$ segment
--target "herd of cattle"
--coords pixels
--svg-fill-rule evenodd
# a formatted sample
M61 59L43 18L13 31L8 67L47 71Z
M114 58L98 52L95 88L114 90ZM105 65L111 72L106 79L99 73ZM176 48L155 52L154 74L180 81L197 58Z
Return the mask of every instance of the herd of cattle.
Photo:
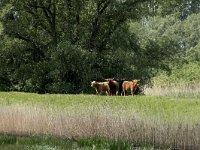
M101 96L102 92L106 92L107 95L114 95L125 96L129 93L127 92L131 92L131 96L136 95L142 92L141 88L139 86L139 80L133 80L129 81L123 80L109 79L105 79L105 82L101 82L93 81L91 83L91 87L92 87L96 90L96 94Z

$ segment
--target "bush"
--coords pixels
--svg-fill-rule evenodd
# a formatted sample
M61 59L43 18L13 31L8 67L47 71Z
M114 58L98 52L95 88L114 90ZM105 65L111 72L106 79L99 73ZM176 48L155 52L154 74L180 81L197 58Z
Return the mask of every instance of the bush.
M200 81L200 64L194 62L190 62L190 63L183 64L183 65L179 67L177 66L172 68L172 70L170 74L169 74L166 72L160 72L158 76L156 76L153 80L155 85L169 85L186 84L190 84L199 83Z

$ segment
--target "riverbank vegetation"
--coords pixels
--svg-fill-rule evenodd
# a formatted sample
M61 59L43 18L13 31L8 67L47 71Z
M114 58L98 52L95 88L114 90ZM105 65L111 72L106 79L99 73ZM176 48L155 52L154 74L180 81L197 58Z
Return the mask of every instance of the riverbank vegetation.
M199 148L199 117L200 103L198 98L180 98L151 96L128 96L124 97L114 96L77 95L43 95L23 93L14 93L1 93L0 126L0 133L5 135L8 134L22 136L50 136L76 140L102 138L108 139L112 141L120 141L127 142L134 147L141 147L170 148L177 148L186 149L190 148L194 149Z

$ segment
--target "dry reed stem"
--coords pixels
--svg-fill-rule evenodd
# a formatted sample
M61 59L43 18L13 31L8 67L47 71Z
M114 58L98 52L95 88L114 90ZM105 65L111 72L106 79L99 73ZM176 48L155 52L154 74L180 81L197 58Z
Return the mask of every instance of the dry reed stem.
M181 84L177 85L172 85L160 86L154 85L153 87L149 88L145 88L144 93L146 94L144 95L159 96L178 96L182 95L184 96L191 95L195 96L195 95L199 96L200 94L200 84L198 83L196 84L191 84L185 85L187 84L179 85Z
M79 108L78 111L74 108L66 110L61 110L36 106L14 105L9 105L5 106L0 106L0 133L23 135L51 135L55 136L71 138L75 139L82 138L86 138L103 137L111 139L120 139L127 140L133 144L146 145L153 145L157 147L165 148L167 147L183 149L200 149L200 125L198 124L188 125L186 120L181 122L177 117L173 122L170 123L164 120L163 120L161 116L153 120L147 117L142 117L134 111L123 110L114 110L108 107L96 108L91 106L88 108Z

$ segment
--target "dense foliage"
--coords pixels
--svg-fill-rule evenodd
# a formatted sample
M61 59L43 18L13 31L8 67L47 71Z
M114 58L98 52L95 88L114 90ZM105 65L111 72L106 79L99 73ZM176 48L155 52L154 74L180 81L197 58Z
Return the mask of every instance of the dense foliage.
M1 0L0 6L0 90L8 91L10 90L45 93L73 93L90 92L89 84L91 80L100 80L110 77L130 79L137 78L142 80L142 83L148 83L160 70L164 70L170 73L170 70L176 66L181 68L182 64L190 62L199 65L200 57L199 44L200 46L199 9L200 2L196 0L174 0L170 1L154 0L68 0Z

